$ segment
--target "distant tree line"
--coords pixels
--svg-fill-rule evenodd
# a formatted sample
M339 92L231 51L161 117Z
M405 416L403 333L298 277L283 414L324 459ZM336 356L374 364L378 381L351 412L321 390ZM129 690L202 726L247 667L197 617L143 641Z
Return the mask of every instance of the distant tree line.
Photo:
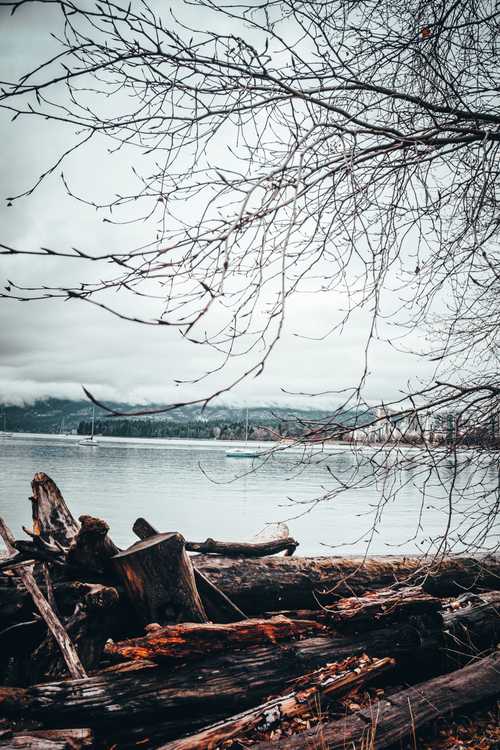
M168 420L146 419L108 419L95 421L95 433L111 437L168 438L216 439L227 440L244 440L246 435L246 426L244 421L210 420L205 421L197 420L182 422ZM248 438L252 440L274 440L280 437L292 437L300 434L302 428L293 420L270 420L266 425L256 424L250 422L248 426ZM80 422L78 428L78 434L89 434L91 430L91 422L86 420Z

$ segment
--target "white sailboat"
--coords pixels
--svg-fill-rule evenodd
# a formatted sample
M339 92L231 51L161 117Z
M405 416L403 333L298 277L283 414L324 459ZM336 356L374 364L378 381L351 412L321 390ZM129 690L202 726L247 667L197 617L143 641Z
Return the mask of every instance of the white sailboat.
M226 457L235 458L254 458L260 456L262 452L251 448L247 448L248 442L249 423L248 408L246 409L245 432L245 448L241 448L231 449L226 452Z
M91 428L91 432L90 436L79 441L79 446L94 447L99 447L99 441L94 437L95 415L95 407L93 407L92 413Z
M6 414L4 410L3 415L3 429L1 433L1 437L11 437L13 433L9 432L7 432L6 427Z

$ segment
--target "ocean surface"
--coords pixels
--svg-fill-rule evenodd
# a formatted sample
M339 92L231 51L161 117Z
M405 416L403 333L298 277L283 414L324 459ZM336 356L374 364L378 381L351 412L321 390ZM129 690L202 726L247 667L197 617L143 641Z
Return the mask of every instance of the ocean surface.
M301 464L302 453L298 449L277 452L263 460L226 457L226 451L239 446L234 442L182 440L144 440L101 438L99 447L84 447L78 444L79 436L16 435L0 437L0 512L18 539L22 537L22 524L31 526L30 483L35 472L44 471L57 483L75 517L85 513L103 518L109 523L113 540L121 547L137 541L131 527L137 516L143 516L161 531L180 531L188 540L199 541L209 538L247 542L260 533L272 537L273 523L286 522L293 537L300 543L298 554L356 554L366 552L380 554L421 551L428 538L443 533L448 517L438 502L422 509L418 483L403 476L396 501L388 501L376 532L371 530L383 489L380 484L356 487L332 500L314 503L335 481L331 475L340 474L346 478L359 460L348 446L336 446L312 456L306 465Z

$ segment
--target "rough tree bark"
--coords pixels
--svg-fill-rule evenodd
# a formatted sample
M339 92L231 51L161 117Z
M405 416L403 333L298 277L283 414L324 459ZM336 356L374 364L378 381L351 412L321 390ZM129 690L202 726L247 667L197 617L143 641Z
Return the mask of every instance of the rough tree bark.
M121 551L108 536L109 526L104 520L87 515L79 516L80 526L69 547L66 557L66 561L68 565L90 573L109 576L113 574L113 566L110 559Z
M82 681L67 680L23 688L0 688L0 713L13 717L28 713L33 718L41 720L45 726L75 726L84 711L88 726L115 727L157 720L159 714L169 725L170 738L177 737L186 727L186 719L203 716L207 722L226 713L233 713L256 704L270 694L279 692L292 679L332 662L365 653L371 656L391 655L407 676L418 674L434 674L445 666L446 649L448 645L443 628L426 626L420 629L416 618L411 625L382 628L355 636L321 636L291 643L248 648L241 651L215 656L175 670L169 665L123 673L102 673ZM489 634L495 640L482 643L482 649L495 647L500 634L500 620L497 608L500 602L500 591L494 599L491 595L488 602L470 608L481 610L483 621L487 614L491 623ZM444 628L458 628L465 611L472 639L476 638L470 610L458 610L449 614Z
M184 538L179 533L159 534L137 543L128 549L115 555L113 559L114 568L123 583L132 604L145 624L153 622L164 623L185 621L190 622L207 622L208 619L197 589L192 566L184 547Z
M422 583L423 588L429 593L436 596L456 596L469 589L498 588L500 583L500 558L492 557L479 560L471 558L446 558L430 573L425 567L425 559L418 556L387 556L366 558L319 557L315 558L299 557L269 557L257 559L242 559L220 558L210 555L193 556L193 565L247 613L253 615L269 611L303 608L313 609L318 607L318 601L325 605L341 598L402 584L411 585Z
M52 479L42 472L38 472L32 480L32 515L34 531L48 541L54 540L64 546L68 546L72 539L78 531L78 525L70 511L59 489Z
M371 660L366 657L353 657L342 662L331 664L302 678L299 685L285 695L281 695L244 712L205 728L196 734L172 741L157 750L213 750L234 737L243 738L244 734L259 728L271 728L284 720L300 717L312 710L317 710L318 705L326 699L336 698L352 689L361 687L394 665L394 659L388 658Z
M82 600L77 603L74 613L65 623L65 628L78 653L81 662L87 673L91 670L97 668L102 656L105 644L108 639L114 610L118 602L118 594L116 589L98 584L93 584L85 594ZM27 667L28 678L30 683L34 683L64 675L64 664L52 638L48 637L43 640L29 657Z
M203 605L209 617L213 621L223 623L235 622L246 619L247 616L214 584L202 573L194 567L193 570L197 588L202 599ZM144 518L138 518L133 525L133 532L142 540L146 539L157 534L157 530Z
M65 629L41 592L30 569L20 568L19 575L23 584L31 596L36 607L39 611L45 621L63 656L69 672L73 678L85 678L86 674L85 670L79 658L78 654ZM0 517L0 533L9 552L14 552L14 547L11 545L14 539L10 531L2 519Z
M354 747L368 747L378 750L394 745L405 738L413 735L416 730L441 717L448 716L458 710L493 698L500 693L500 653L494 653L462 669L409 688L352 715L336 721L323 722L311 729L280 741L258 743L252 746L253 750L300 750L314 745L320 740L330 750L343 750Z

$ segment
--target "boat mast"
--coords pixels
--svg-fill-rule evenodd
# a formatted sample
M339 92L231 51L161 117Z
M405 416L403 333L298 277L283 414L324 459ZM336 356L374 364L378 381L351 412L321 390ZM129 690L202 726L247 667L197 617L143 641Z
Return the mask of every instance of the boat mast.
M93 441L94 435L94 431L95 413L95 408L94 406L92 412L91 431L91 438Z

